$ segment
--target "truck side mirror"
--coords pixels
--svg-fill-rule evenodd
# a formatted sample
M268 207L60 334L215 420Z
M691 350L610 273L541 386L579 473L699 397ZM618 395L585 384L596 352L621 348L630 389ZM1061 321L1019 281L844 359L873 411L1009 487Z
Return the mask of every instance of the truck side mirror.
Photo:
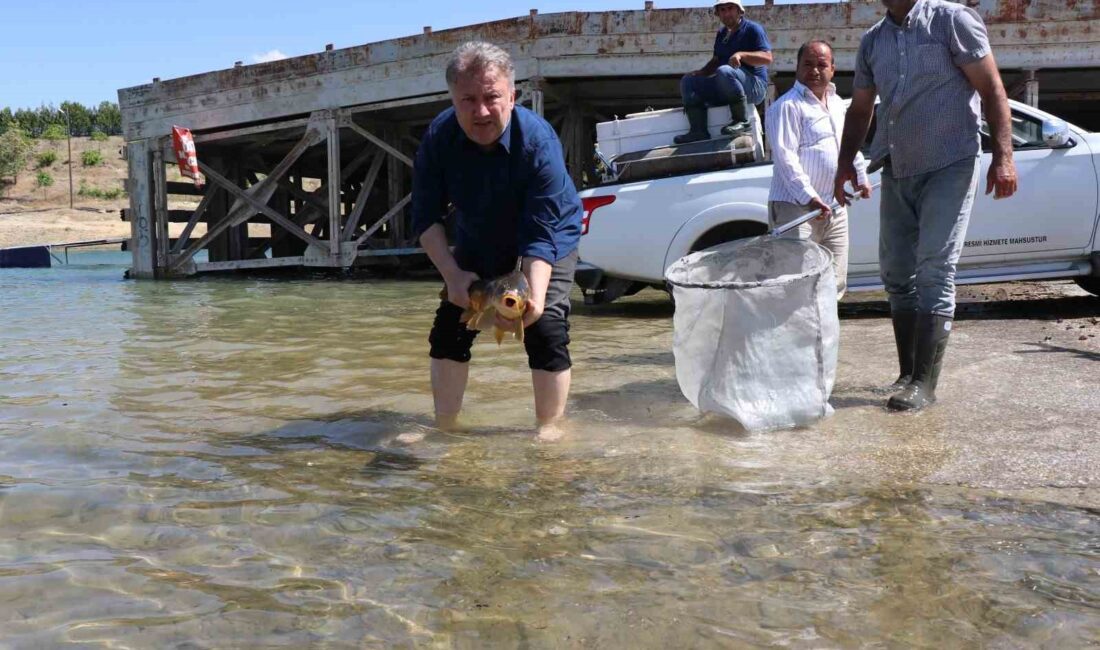
M1042 135L1043 141L1049 148L1064 148L1072 145L1070 137L1068 124L1060 119L1053 118L1043 119L1042 126Z

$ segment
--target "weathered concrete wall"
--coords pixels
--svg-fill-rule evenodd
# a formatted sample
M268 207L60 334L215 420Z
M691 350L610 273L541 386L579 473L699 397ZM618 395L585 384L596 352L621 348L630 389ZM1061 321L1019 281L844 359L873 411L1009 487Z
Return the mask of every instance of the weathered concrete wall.
M306 114L314 110L358 105L445 91L441 64L457 44L472 39L488 40L508 48L517 61L517 79L575 77L670 75L697 68L710 52L717 21L708 9L658 9L633 11L577 12L526 16L165 81L119 90L126 138L131 141L167 134L173 122L202 130ZM1100 67L1100 7L1096 0L968 0L986 21L1001 69ZM750 6L749 16L765 25L774 44L777 71L793 71L795 50L809 38L826 38L835 45L839 69L850 70L861 33L883 16L880 2L859 0L850 3Z

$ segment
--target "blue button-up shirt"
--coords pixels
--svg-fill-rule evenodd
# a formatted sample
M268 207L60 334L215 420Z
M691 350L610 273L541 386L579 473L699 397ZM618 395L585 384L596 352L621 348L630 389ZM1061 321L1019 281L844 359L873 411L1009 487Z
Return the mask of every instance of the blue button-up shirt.
M877 110L876 132L869 157L875 162L890 156L893 177L900 178L937 170L980 153L980 98L959 67L978 61L991 53L987 32L981 18L971 8L942 0L918 0L902 23L898 24L888 15L863 35L857 55L854 86L861 89L876 89L880 100Z
M717 32L712 55L717 58L720 65L727 65L730 57L737 52L771 51L772 49L764 28L758 23L743 17L737 30L731 33L729 29L725 27ZM766 84L768 80L768 67L764 65L750 65L744 62L741 67L747 72L760 79Z
M491 278L514 269L519 256L537 257L553 264L577 249L581 232L582 204L566 168L561 144L553 128L536 113L517 105L505 130L493 151L485 151L465 136L451 107L441 113L425 131L415 160L412 199L413 230L417 237L434 224L454 220L455 258L461 268Z

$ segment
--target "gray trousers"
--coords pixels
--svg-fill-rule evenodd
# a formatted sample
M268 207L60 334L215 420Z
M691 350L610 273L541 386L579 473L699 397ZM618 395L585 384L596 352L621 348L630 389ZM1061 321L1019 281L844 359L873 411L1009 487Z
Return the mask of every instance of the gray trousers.
M837 300L841 299L846 292L849 243L848 230L848 216L845 208L839 208L826 220L814 219L787 232L784 236L794 238L809 239L829 250L832 254L837 286ZM772 228L788 223L812 210L812 206L780 201L769 201L769 220Z
M893 178L889 163L883 168L881 193L879 254L881 277L888 293L892 311L914 311L952 317L955 311L955 284L956 266L964 245L965 236L979 177L979 158L965 159L938 170L899 179Z

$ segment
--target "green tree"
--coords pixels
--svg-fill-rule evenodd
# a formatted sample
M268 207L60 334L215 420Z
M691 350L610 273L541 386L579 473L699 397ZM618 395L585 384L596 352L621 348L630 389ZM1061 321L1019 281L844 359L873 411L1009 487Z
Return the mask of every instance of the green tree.
M50 124L41 132L41 137L47 140L56 141L65 140L68 135L65 124Z
M93 127L92 114L90 110L78 102L74 102L66 101L61 104L61 110L68 115L69 123L71 127L71 131L74 136L88 136L92 131Z
M14 115L15 120L18 128L24 132L24 134L30 137L39 137L43 127L39 122L39 116L37 112L27 109L17 109Z
M43 129L52 124L65 124L65 117L51 104L49 105L43 104L36 110L39 125Z
M11 128L17 126L14 115L11 109L7 107L2 108L4 109L0 109L0 135L6 132Z
M122 125L120 109L117 104L107 101L102 101L94 112L94 125L100 130L109 135L122 135Z
M43 171L38 173L36 176L35 183L36 187L43 190L43 197L46 198L46 189L54 184L54 177L48 173Z
M17 183L19 173L25 169L33 150L33 144L19 128L10 128L0 136L0 177L10 177Z

